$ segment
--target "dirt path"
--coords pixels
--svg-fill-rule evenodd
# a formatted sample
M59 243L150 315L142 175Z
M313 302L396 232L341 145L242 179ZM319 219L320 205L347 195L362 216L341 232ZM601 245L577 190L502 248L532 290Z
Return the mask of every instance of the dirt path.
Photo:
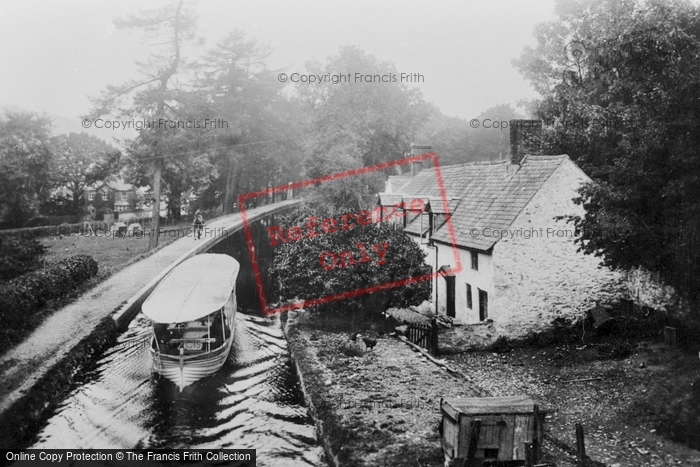
M700 367L693 359L677 350L660 345L642 345L625 359L601 358L599 349L592 347L560 346L543 349L519 349L502 354L483 352L464 353L445 358L450 364L474 375L489 392L496 396L526 394L543 401L552 411L547 420L547 431L570 446L575 446L575 423L582 423L586 433L586 452L592 459L616 467L675 466L700 466L700 452L662 437L654 427L663 417L663 412L674 398L674 386L678 389L689 384L700 375L691 371L694 365L697 372Z
M663 389L649 384L650 372L676 371L666 364L678 356L672 353L650 366L648 355L642 354L623 360L595 360L591 349L581 351L574 349L520 350L501 355L488 352L468 352L446 357L447 364L465 374L467 378L455 377L393 337L378 337L377 348L368 351L358 344L359 356L353 356L348 333L325 332L297 325L289 347L304 348L302 359L314 362L310 365L301 365L312 402L318 406L325 434L340 465L363 466L442 466L444 461L441 450L438 430L440 397L500 396L526 394L538 400L550 411L546 419L546 432L570 447L574 446L574 426L578 421L584 425L586 432L587 452L593 460L617 467L670 466L700 466L700 453L660 437L642 421L646 415L639 409L650 397L653 401ZM575 459L567 452L546 440L544 445L545 459L563 467L575 465ZM602 377L592 382L568 383L573 379L591 378ZM662 381L669 375L659 373ZM640 360L648 362L640 369Z

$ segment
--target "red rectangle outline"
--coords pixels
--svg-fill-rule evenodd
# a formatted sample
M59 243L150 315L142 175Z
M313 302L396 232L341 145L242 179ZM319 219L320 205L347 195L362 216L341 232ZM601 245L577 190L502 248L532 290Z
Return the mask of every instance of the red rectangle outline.
M255 191L239 195L238 202L240 208L257 288L263 313L265 316L291 310L321 304L334 300L356 296L380 290L432 279L439 275L451 272L458 273L462 271L462 263L457 247L451 215L447 217L448 228L457 267L443 272L434 271L431 273L391 282L325 296L314 299L304 300L274 308L268 309L261 278L250 226L247 219L246 210L244 201L255 197L316 184L353 175L366 173L394 166L431 159L434 167L445 212L449 212L449 205L436 152L410 156L406 158L331 174L321 177Z

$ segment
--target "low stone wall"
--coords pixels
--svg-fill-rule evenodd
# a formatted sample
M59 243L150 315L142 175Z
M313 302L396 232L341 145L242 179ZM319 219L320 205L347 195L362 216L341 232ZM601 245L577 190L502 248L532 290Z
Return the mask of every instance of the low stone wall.
M95 329L95 330L73 347L64 358L43 375L25 395L14 403L8 410L0 414L0 427L4 427L0 432L0 449L16 449L22 446L28 436L35 431L44 420L44 415L69 387L76 372L88 364L97 356L109 348L116 340L118 332L115 322L111 317L105 317Z
M648 307L657 310L667 312L674 310L688 311L688 307L680 298L673 287L666 285L660 280L659 275L640 268L637 268L624 273L625 284L628 292L628 299L639 305Z
M318 401L310 387L323 388L323 382L314 367L322 366L307 349L303 342L295 338L295 329L297 314L294 310L282 314L282 329L288 344L289 351L299 379L302 392L311 416L315 419L317 436L323 447L326 460L331 467L340 467L341 464L338 457L333 451L330 440L325 435L325 428L324 423L319 414L319 405L323 403L322 399Z

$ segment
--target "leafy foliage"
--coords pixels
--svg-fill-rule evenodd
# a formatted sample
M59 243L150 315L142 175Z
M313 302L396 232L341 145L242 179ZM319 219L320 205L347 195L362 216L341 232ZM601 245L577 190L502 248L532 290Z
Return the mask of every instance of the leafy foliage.
M134 28L143 32L146 37L157 40L157 44L147 61L140 63L140 79L130 80L118 86L109 85L99 98L92 99L93 107L90 117L96 118L105 115L132 120L148 120L153 123L140 130L139 137L127 142L127 154L136 172L147 176L153 193L153 229L157 231L159 227L160 215L161 184L166 158L174 154L188 153L191 132L184 131L176 122L174 126L169 123L184 120L181 108L188 95L176 79L187 71L188 61L183 58L184 44L195 41L196 21L193 11L183 0L173 0L158 8L140 11L138 15L131 15L115 22L120 28ZM158 235L150 237L149 248L156 248L158 240Z
M19 236L6 237L0 237L0 280L5 281L9 280L33 270L41 266L41 260L46 250L45 246L35 239Z
M697 302L700 298L700 120L700 8L682 0L645 2L634 0L567 0L556 3L557 20L537 26L537 47L527 49L515 63L542 96L536 107L537 116L547 122L541 139L546 153L568 153L595 181L583 187L576 202L585 208L585 216L573 218L581 251L601 257L605 265L622 268L641 267L661 273L662 278Z
M508 104L493 107L483 112L475 118L481 123L478 128L472 128L467 120L457 117L448 117L444 115L436 108L431 109L430 119L418 133L417 140L432 145L432 150L438 153L440 165L450 165L482 160L503 160L509 153L509 128L499 128L500 122L524 117L518 113Z
M282 95L283 86L264 62L271 50L247 38L239 31L233 31L198 62L198 79L194 96L199 106L197 110L202 117L214 115L226 121L227 125L212 131L208 152L211 157L211 168L199 185L205 207L222 206L224 213L232 212L238 195L298 180L300 176L301 153L297 140L300 133L298 107Z
M356 224L353 228L326 233L319 227L315 228L319 235L308 237L308 230L304 230L305 235L297 241L291 241L275 247L275 258L270 273L278 276L279 293L284 300L312 300L336 294L348 293L348 297L338 301L331 301L312 307L316 312L338 316L353 315L361 319L379 315L389 307L403 307L419 304L430 298L430 281L426 280L409 283L396 287L377 290L368 295L351 296L353 291L369 287L381 285L430 273L432 268L423 261L426 255L415 242L406 235L400 227L385 222L363 226ZM302 226L314 215L320 226L325 218L337 218L347 211L312 211L308 208L299 210L281 222L281 226ZM330 256L324 252L332 252L337 255L346 251L353 255L353 262L346 255L343 261L338 257L334 267ZM380 261L380 256L373 245L386 248L384 261ZM362 243L369 260L361 261L362 253L358 243Z
M72 193L71 205L73 214L81 214L84 207L85 196L85 189L88 185L98 182L115 173L119 169L120 151L96 137L85 133L71 133L55 136L51 141L51 148L53 155L54 176L52 181L55 187L67 187Z
M51 153L49 144L51 121L32 113L21 113L7 112L4 119L0 119L0 215L6 227L20 227L36 213L39 203L47 198L52 174L51 169Z
M59 298L76 288L88 279L95 276L98 270L98 264L91 256L83 255L76 255L61 261L54 265L37 271L26 274L8 282L0 290L0 328L5 330L22 329L29 316L38 312L50 300Z
M351 82L333 84L327 82L311 86L302 86L298 89L306 114L305 124L307 136L304 144L306 157L304 165L307 177L315 178L365 166L370 166L404 157L417 131L427 118L427 108L419 92L398 82ZM310 73L320 75L348 70L367 76L387 76L397 74L393 64L380 61L355 47L343 47L337 56L330 57L324 65L314 61L306 66ZM324 184L324 190L334 190L340 192L333 198L344 201L344 207L357 210L369 205L369 200L376 193L371 178L360 175L332 184Z

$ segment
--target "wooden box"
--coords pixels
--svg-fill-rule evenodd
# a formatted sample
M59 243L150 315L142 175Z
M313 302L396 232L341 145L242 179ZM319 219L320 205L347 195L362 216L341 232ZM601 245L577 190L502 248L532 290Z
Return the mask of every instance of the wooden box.
M533 443L533 457L541 460L541 444L544 420L544 413L536 402L527 396L513 396L509 397L466 398L446 398L441 400L442 424L441 429L443 450L447 461L462 459L468 459L465 465L479 467L487 460L502 461L525 460L525 442ZM471 434L478 431L478 437Z

